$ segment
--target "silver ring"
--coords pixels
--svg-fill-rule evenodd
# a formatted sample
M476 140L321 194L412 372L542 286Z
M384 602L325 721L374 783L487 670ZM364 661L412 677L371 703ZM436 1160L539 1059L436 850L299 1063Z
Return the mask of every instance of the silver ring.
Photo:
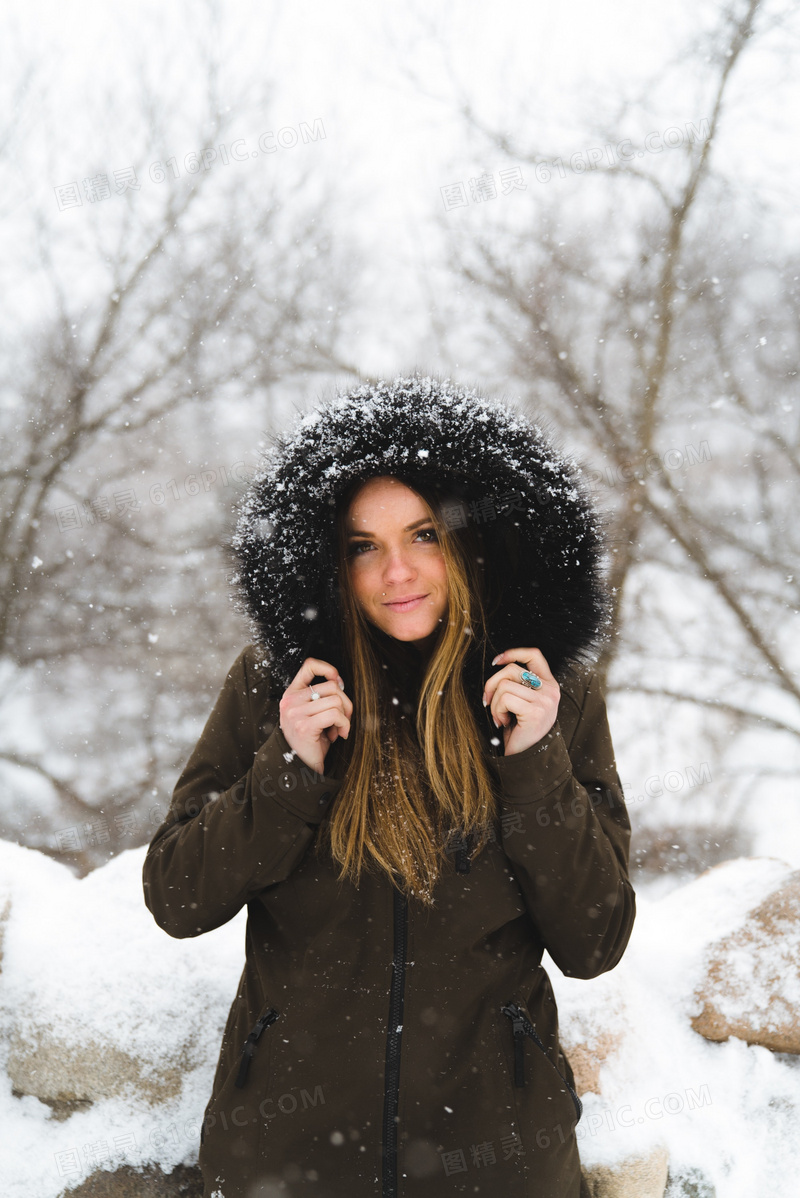
M542 685L542 680L534 673L523 669L521 683L531 689L538 690Z
M313 701L319 699L320 697L319 693L313 690L311 692L311 701Z

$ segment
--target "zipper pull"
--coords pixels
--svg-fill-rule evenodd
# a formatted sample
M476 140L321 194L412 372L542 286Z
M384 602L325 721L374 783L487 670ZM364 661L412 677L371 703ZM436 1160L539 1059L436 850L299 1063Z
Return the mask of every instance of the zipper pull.
M524 1050L525 1032L524 1019L518 1007L512 1002L501 1007L501 1012L511 1019L514 1042L514 1086L521 1087L525 1086L524 1075Z
M274 1008L270 1008L265 1014L261 1016L245 1040L242 1051L238 1073L234 1083L237 1088L243 1088L246 1078L250 1063L255 1053L255 1045L265 1028L274 1022L278 1017L278 1013Z

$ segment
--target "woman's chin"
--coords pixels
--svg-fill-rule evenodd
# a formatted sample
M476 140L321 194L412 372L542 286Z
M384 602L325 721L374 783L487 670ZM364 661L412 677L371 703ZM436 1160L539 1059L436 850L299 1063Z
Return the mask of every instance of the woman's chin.
M412 629L394 626L395 627L388 627L384 630L395 639L407 643L427 642L428 639L435 630L427 628L419 629Z

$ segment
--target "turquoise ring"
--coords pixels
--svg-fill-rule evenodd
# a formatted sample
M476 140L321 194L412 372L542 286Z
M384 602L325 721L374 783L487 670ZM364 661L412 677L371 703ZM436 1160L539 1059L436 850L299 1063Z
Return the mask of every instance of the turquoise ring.
M532 689L539 689L542 685L542 681L536 674L526 670L522 671L522 683Z

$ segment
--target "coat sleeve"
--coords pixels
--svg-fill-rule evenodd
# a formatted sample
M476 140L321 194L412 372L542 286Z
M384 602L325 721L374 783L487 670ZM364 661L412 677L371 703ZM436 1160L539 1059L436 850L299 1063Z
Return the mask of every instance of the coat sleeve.
M192 937L227 923L257 893L286 879L303 857L340 781L314 772L293 754L278 724L262 744L260 717L269 701L269 681L265 671L255 672L248 646L233 664L200 738L176 784L168 816L156 832L148 848L143 867L144 900L159 926L176 938Z
M502 843L547 951L565 975L587 979L612 969L622 957L635 920L635 896L628 874L630 824L615 763L605 704L596 675L591 673L582 690L573 695L563 690L559 715L568 703L577 707L577 721L567 746L558 719L546 737L518 754L493 759L501 783L501 812L508 830Z

